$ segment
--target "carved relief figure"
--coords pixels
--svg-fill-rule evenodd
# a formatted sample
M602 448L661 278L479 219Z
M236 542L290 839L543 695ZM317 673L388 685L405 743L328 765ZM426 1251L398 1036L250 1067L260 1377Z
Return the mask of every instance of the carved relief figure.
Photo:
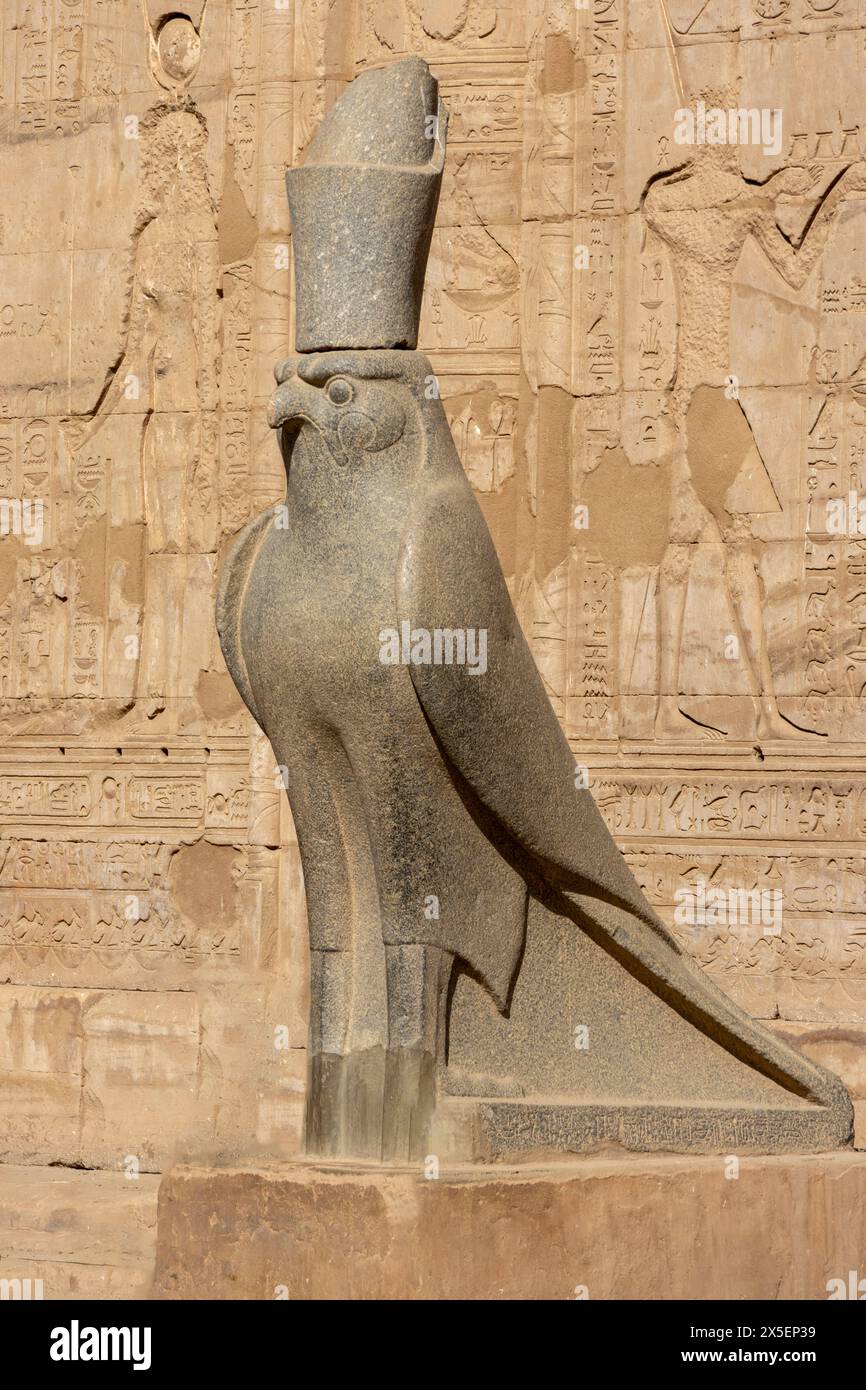
M796 168L785 168L757 187L740 173L737 144L694 144L682 168L650 179L641 205L646 224L669 248L676 276L679 320L676 373L669 410L675 432L668 545L659 572L659 698L655 737L675 739L700 720L683 712L679 688L679 667L692 547L702 541L721 542L726 589L737 624L737 634L757 708L756 734L760 738L788 738L804 732L778 708L764 622L762 589L752 517L781 507L731 377L729 339L733 276L747 238L753 237L779 275L793 288L802 288L824 248L834 212L846 193L862 185L863 166L850 166L821 197L798 242L790 242L781 232L774 216L781 195L805 194L814 188L819 172ZM738 107L736 89L701 92L706 108L726 111ZM702 724L706 736L721 737L727 731Z
M219 263L214 208L208 185L205 122L195 108L157 105L141 120L141 202L133 234L132 266L123 351L91 416L66 422L67 437L75 453L82 454L108 418L119 409L141 416L140 467L147 540L145 611L148 619L155 617L151 596L168 589L180 597L187 582L188 556L215 549L216 412L217 400L216 362ZM138 695L176 693L177 662L169 670L150 658L160 633L145 625Z

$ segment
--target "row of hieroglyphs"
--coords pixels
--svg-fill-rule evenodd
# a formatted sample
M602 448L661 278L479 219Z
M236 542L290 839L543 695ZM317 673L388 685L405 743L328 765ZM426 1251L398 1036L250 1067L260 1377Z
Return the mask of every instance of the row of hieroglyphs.
M789 851L714 854L698 848L689 853L662 848L626 852L626 857L643 890L686 949L708 968L727 974L745 972L751 977L782 974L800 978L858 978L866 974L866 911L862 891L866 860L861 854ZM684 923L676 908L686 897L704 909ZM762 921L755 900L772 902L777 912ZM741 907L741 912L730 912L731 905Z
M132 773L116 769L67 775L34 771L23 773L0 773L0 816L5 826L36 821L58 824L131 825L146 823L208 828L246 828L249 819L250 795L246 769L213 768L206 770L177 770L170 773Z
M238 963L240 931L239 922L213 923L209 928L184 920L158 893L117 895L65 891L61 897L47 893L13 894L0 890L0 958L22 975L26 968L63 966L72 972L83 966L92 984L96 971L112 971L126 964L149 972L179 961L193 966L223 961Z
M16 944L40 947L87 944L165 948L177 923L166 926L166 890L171 880L171 862L179 847L160 840L30 840L23 838L0 842L0 906L5 923L17 923ZM820 943L831 929L845 933L844 967L861 960L866 928L862 897L864 856L835 852L777 851L769 854L715 853L695 849L688 854L661 846L655 850L629 851L627 857L646 894L666 917L687 890L708 907L695 924L695 938L705 934L704 928L734 926L735 933L755 944L761 935L780 935L791 949L791 938ZM734 893L778 902L778 920L768 932L756 913L744 913L734 921L716 908L716 898ZM241 854L233 859L233 871L240 880L247 861ZM835 955L826 939L818 954L824 963ZM89 936L82 922L93 920ZM79 921L77 937L70 913Z
M723 839L729 843L738 839L822 841L841 844L866 840L866 783L858 778L810 778L795 774L755 777L745 773L724 772L713 776L669 776L602 773L592 775L590 787L613 833L624 846L635 838L668 837Z
M650 900L660 908L672 908L684 884L704 885L704 898L708 888L743 889L748 892L775 892L780 895L785 914L821 919L824 914L837 913L852 921L862 915L866 926L866 909L862 889L866 863L866 855L842 852L798 843L794 848L721 851L698 845L686 850L664 843L654 848L626 850L628 862Z

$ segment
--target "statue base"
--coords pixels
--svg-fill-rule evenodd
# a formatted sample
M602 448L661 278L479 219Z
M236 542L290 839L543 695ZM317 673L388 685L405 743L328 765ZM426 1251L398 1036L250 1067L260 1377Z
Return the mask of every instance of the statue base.
M866 1153L847 1152L782 1157L623 1156L569 1160L548 1166L444 1168L436 1178L403 1168L379 1168L306 1162L242 1169L176 1168L160 1183L155 1297L170 1299L747 1299L828 1299L828 1281L839 1280L849 1296L862 1274L866 1289Z

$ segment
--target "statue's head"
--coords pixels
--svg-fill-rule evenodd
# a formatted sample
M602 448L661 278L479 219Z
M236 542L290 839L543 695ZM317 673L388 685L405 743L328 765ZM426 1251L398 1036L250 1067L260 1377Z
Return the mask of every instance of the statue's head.
M279 365L269 423L280 430L284 457L298 487L308 477L343 478L374 459L380 480L408 437L418 432L426 384L435 383L428 360L416 350L424 275L443 169L447 114L438 99L438 85L425 62L414 57L356 77L329 111L308 148L304 165L287 172L296 284L296 356Z
M308 449L339 469L354 466L384 453L417 431L419 403L423 400L431 382L435 382L428 360L421 353L396 350L342 350L297 356L286 360L275 369L278 385L270 406L269 424L283 430L284 452L290 455L296 435L303 434Z

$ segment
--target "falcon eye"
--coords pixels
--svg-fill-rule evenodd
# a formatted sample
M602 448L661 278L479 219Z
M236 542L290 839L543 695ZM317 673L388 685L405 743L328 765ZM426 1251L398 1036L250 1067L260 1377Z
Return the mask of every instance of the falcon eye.
M342 378L334 378L328 384L326 391L329 400L336 405L343 405L348 403L352 398L353 392L350 383L346 380Z

